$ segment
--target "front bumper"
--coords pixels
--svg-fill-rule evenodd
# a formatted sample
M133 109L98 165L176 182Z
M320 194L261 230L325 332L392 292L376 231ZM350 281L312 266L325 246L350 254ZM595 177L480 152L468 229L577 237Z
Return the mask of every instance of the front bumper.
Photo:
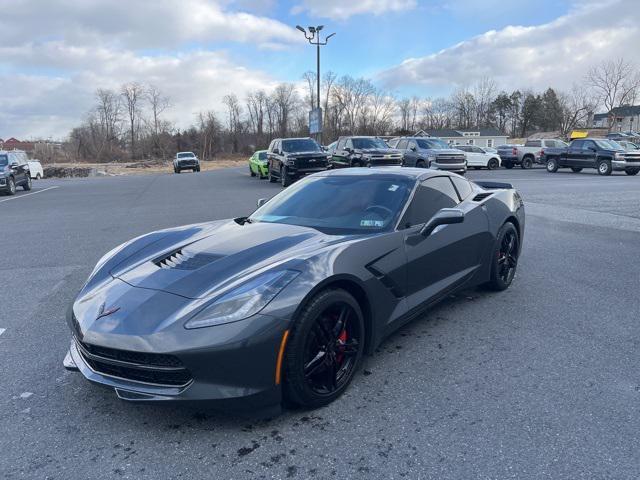
M0 191L3 191L8 189L8 186L7 177L0 177Z
M105 363L125 365L129 369L158 369L156 365L133 363L112 357L90 355L82 344L90 344L86 337L81 344L74 336L63 364L67 370L77 370L90 382L113 389L121 400L147 403L154 402L190 402L207 401L221 407L241 410L262 407L272 408L281 405L281 387L275 383L278 354L287 321L266 315L257 314L253 317L239 322L193 330L184 330L184 349L167 351L163 346L167 339L150 336L144 339L120 335L102 336L100 342L92 339L90 345L135 356L152 355L169 355L178 359L189 375L185 381L176 383L134 380L127 373L121 374L116 370L103 367ZM132 345L145 345L139 349ZM168 343L175 344L175 338Z
M623 171L632 168L636 168L640 169L640 161L615 160L614 160L610 163L612 163L612 169L615 171Z
M327 165L323 165L311 168L297 168L294 166L287 165L287 175L291 177L300 177L320 172L327 170Z
M439 163L436 161L430 163L431 168L448 171L455 172L466 172L467 168L466 163L458 164L451 164Z
M177 164L177 168L182 169L198 168L199 164L198 162L178 162Z

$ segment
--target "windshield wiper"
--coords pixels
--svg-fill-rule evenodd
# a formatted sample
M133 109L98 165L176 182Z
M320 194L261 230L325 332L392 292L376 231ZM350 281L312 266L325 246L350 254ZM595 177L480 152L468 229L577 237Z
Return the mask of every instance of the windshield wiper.
M253 221L248 217L239 217L234 219L234 221L240 225L249 224L253 223Z

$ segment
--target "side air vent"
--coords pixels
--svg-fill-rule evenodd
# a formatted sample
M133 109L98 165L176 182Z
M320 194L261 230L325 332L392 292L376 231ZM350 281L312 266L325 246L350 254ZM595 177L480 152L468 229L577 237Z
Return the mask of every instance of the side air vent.
M482 193L478 193L473 199L473 201L478 202L479 202L487 198L492 195L493 195L494 192L480 192Z
M222 257L219 255L203 253L191 254L186 253L179 249L155 260L154 261L155 265L163 269L197 270L215 261Z

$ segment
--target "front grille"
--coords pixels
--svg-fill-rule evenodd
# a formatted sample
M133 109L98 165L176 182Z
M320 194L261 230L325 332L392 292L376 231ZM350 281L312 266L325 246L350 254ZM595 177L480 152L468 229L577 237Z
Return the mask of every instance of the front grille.
M192 378L190 373L178 358L172 355L135 352L101 347L80 342L76 340L76 344L80 353L85 361L95 372L128 380L172 387L183 386L189 383Z
M370 163L373 165L402 165L402 155L396 154L391 155L373 155L369 157Z
M327 163L326 157L320 157L316 158L297 158L295 161L295 167L300 169L313 168L321 168L326 167Z
M624 157L627 162L640 162L640 155L634 155L626 154L625 157Z
M440 164L460 164L464 163L465 159L464 157L453 155L439 155L437 156L436 157L436 162Z

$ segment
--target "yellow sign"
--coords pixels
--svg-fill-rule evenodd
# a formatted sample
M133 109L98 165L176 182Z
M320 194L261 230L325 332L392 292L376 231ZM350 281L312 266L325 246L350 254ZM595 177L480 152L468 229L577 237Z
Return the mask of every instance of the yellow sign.
M588 135L588 131L584 130L573 130L570 135L570 139L572 140L582 138L586 138Z

